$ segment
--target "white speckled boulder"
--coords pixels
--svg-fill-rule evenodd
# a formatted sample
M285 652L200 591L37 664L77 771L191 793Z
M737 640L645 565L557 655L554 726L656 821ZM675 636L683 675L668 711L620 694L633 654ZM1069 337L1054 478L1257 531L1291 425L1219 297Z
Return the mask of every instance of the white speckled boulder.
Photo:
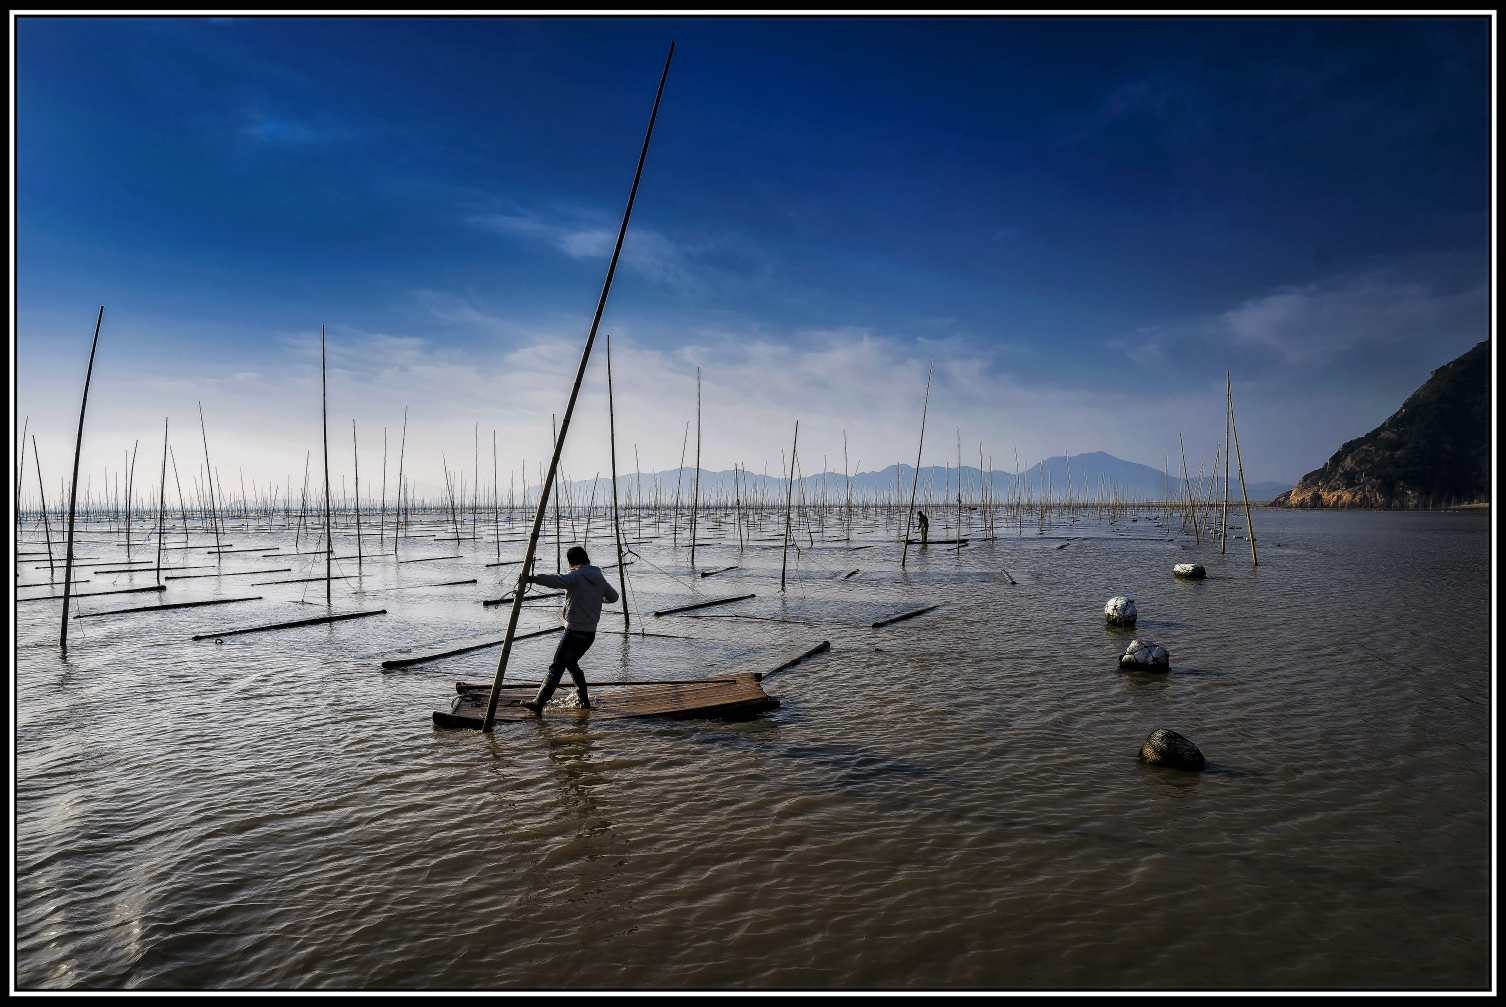
M1191 563L1182 563L1174 565L1173 572L1175 576L1193 579L1201 579L1207 576L1206 570L1201 564Z
M1145 641L1133 640L1125 652L1119 659L1119 667L1127 669L1165 672L1169 670L1169 653L1162 647Z
M1157 729L1151 733L1142 746L1139 757L1141 761L1153 765L1186 770L1199 771L1205 768L1205 759L1198 747L1189 739L1169 729Z
M1105 618L1108 624L1118 626L1134 626L1137 618L1137 612L1134 601L1123 596L1117 596L1108 600L1104 609Z

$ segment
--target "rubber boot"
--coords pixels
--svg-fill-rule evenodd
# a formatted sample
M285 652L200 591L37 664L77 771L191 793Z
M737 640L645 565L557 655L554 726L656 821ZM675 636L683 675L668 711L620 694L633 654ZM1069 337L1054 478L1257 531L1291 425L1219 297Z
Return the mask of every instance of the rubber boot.
M588 693L587 683L583 675L577 675L572 671L572 676L576 689L580 707L582 709L591 709L591 705Z
M543 709L557 688L558 680L546 677L534 699L530 701L525 701L521 705L538 716L542 716Z

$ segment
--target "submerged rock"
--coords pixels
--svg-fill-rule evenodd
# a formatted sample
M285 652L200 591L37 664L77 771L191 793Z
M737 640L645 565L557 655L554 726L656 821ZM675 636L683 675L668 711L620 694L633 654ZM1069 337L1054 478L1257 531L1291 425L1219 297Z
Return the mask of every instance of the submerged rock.
M1204 756L1192 741L1173 731L1164 728L1153 731L1143 744L1138 758L1147 764L1193 771L1203 770L1205 766Z
M1180 563L1173 566L1173 572L1175 576L1196 579L1206 578L1207 574L1206 570L1201 564L1193 563Z
M1134 626L1137 618L1137 612L1134 601L1123 596L1117 596L1108 600L1104 609L1105 618L1109 625L1124 626Z
M1169 671L1169 653L1162 647L1145 641L1133 640L1125 652L1119 659L1119 667L1134 670Z

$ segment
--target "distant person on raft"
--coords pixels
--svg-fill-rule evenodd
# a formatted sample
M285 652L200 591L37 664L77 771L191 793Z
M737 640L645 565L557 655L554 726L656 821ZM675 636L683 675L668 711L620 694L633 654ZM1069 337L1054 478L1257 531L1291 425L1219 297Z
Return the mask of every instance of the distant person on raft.
M608 582L600 570L591 564L587 552L581 546L573 546L566 552L571 571L565 574L535 574L527 577L527 583L563 589L568 593L563 608L566 631L556 650L553 661L535 699L521 704L539 716L558 686L565 670L570 672L582 708L590 709L587 682L578 661L593 645L603 603L617 603L619 595Z
M922 511L917 511L917 515L920 538L920 545L927 546L929 522L927 515Z

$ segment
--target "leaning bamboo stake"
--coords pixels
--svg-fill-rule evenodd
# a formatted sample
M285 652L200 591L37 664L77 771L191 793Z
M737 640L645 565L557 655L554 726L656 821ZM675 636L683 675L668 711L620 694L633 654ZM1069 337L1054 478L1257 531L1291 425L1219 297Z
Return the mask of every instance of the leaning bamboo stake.
M29 414L23 422L23 431L21 436L18 457L16 484L16 509L18 542L20 537L24 532L24 525L21 515L21 502L27 432L29 428Z
M355 518L358 553L358 571L362 569L363 563L363 557L360 515L360 494L358 448L356 421L353 417L352 423L353 439L353 452L355 495Z
M164 418L164 452L162 458L159 495L158 543L156 566L156 578L158 585L162 583L161 563L165 530L165 479L168 456L168 417Z
M1238 473L1241 483L1241 488L1246 516L1246 529L1251 548L1253 565L1258 566L1258 558L1250 508L1242 465L1242 458L1240 454L1237 430L1232 403L1232 388L1228 398L1228 413L1230 426L1233 436Z
M198 403L201 420L201 432L205 453L206 484L208 485L211 520L213 526L216 542L216 551L220 550L220 531L217 508L215 500L213 478L213 470L210 463L207 445L207 433L205 426L201 402Z
M694 571L696 550L699 495L699 479L701 463L702 415L701 382L701 369L697 367L697 438L696 467L693 480L693 496L690 523L691 546L690 551L690 566Z
M798 445L798 418L795 425L787 483L787 499L781 575L781 592L785 591L788 547L791 533L791 507L795 476L795 458Z
M609 399L609 439L611 463L613 521L616 547L625 632L630 629L630 615L625 578L625 561L618 508L617 473L615 450L615 416L610 348L610 334L606 335L607 380Z
M555 479L564 442L621 252L653 129L674 49L672 41L669 51L614 250L554 449L547 477L542 487L526 553L522 564L501 652L482 726L483 733L493 730L496 709L522 606L527 579L531 572L539 538L546 514L549 491Z
M34 463L37 467L42 520L47 548L50 581L55 575L52 544L50 534L50 524L45 501L45 490L40 468L39 455L36 447L34 434L32 434Z
M902 551L902 569L906 565L911 524L911 519L914 513L915 497L918 486L918 479L923 443L925 425L928 408L929 386L931 382L934 360L928 367L928 376L923 407L923 412L919 443L917 451L917 460L912 481L912 495L906 515L905 525L904 544Z
M393 537L394 553L394 559L398 554L398 540L401 530L402 503L404 498L403 465L405 456L406 432L408 407L405 406L402 434L400 446L400 456L399 469L394 510L394 533Z
M1226 369L1226 438L1224 448L1224 463L1225 463L1220 541L1220 551L1221 555L1226 553L1228 527L1229 479L1230 412L1232 400L1232 372Z
M329 459L327 425L327 375L325 341L325 326L321 323L321 379L322 401L322 421L324 452L325 494L326 584L326 594L327 606L332 605L332 593L331 582L333 551L333 528L331 518L331 491L329 475Z
M83 428L89 385L92 378L92 370L104 308L102 304L98 313L81 403L80 416L76 439L75 460L72 483L69 490L70 499L65 558L65 575L60 640L60 649L66 658L69 596L71 592L71 575L74 551L77 487Z

